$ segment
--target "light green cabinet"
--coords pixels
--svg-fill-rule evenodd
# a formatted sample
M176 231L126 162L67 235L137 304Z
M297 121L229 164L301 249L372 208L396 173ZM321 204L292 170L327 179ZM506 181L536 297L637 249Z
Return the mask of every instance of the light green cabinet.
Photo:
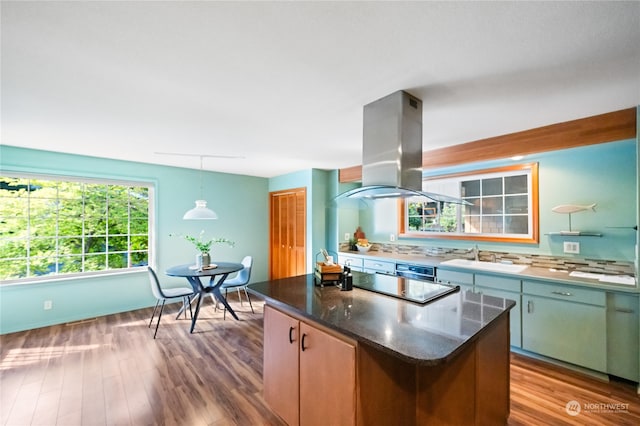
M475 284L474 291L483 295L492 296L515 301L516 305L510 310L510 346L522 347L521 318L521 281L518 279L486 274L475 274Z
M607 294L607 373L637 382L639 378L639 364L640 360L639 347L639 316L638 312L639 304L638 295L611 292Z
M485 295L514 300L517 304L510 312L511 346L586 368L638 382L640 378L640 295L543 280L529 279L522 280L516 276L478 272L462 271L438 266L435 281L446 284L459 285L462 291L468 291L469 302L483 304Z
M462 292L467 290L472 291L473 289L473 282L474 274L472 273L456 271L444 269L437 269L436 276L436 282L446 284L459 285Z
M338 264L344 266L348 266L354 271L363 272L363 260L361 257L351 256L340 254L338 256Z
M538 281L523 281L522 312L522 349L602 372L607 372L607 336L605 298L605 292L601 290L593 290Z

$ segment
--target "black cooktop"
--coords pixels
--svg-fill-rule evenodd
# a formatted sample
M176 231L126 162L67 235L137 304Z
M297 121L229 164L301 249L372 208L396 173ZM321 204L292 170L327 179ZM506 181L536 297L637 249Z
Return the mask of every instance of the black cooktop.
M446 285L432 282L381 274L362 274L354 274L353 286L363 289L422 304L425 304L431 301L459 290L459 286Z

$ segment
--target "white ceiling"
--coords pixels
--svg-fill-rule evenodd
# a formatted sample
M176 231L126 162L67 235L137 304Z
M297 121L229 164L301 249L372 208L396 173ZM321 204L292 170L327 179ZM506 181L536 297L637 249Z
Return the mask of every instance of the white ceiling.
M423 100L424 149L447 146L640 105L640 2L232 2L124 1L37 2L1 1L1 143L23 147L185 167L200 168L200 160L196 157L154 154L160 152L240 157L203 159L204 169L267 177L310 168L332 169L361 164L362 106L402 88Z

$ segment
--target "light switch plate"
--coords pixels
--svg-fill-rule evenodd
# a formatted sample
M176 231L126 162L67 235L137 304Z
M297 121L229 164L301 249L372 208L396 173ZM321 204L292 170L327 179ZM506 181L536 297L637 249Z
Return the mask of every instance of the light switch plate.
M349 233L345 233L344 241L345 239L345 241L349 241L350 239L350 235Z
M572 242L566 241L563 243L564 253L573 254L579 254L580 252L580 243L576 242Z
M396 241L395 240L395 234L390 234L390 236L389 240L392 242Z

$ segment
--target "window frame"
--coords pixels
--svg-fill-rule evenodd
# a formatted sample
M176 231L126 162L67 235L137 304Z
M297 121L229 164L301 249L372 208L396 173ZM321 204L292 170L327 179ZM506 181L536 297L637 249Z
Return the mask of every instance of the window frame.
M147 193L147 230L146 265L128 266L122 268L106 269L107 260L101 269L78 272L60 272L57 266L54 272L42 275L33 274L19 278L0 279L0 284L8 284L64 280L145 271L148 265L153 265L155 253L155 204L156 183L151 181L132 179L116 179L108 177L98 177L59 175L33 172L25 172L6 170L0 174L2 178L8 178L53 181L56 185L65 184L116 186L125 188L138 187L145 188ZM132 233L131 224L133 218L130 212L131 204L129 199L127 206L127 229L126 234L119 233L112 236L118 238L126 235L128 244L126 250L105 250L98 253L103 256L116 255L126 252L128 265L131 265L131 254L142 252L131 248L130 239L143 235L139 233ZM60 210L56 210L56 235L51 237L56 239L56 249L71 236L58 234ZM82 229L81 234L75 234L70 237L86 239L84 211L80 222ZM104 215L100 217L105 219L105 239L109 234L108 210L105 210ZM60 200L69 200L57 192L55 198L49 198L58 204ZM31 195L29 199L25 213L28 221L31 205ZM83 251L80 255L83 269L85 266L85 258L89 253ZM29 251L22 259L27 264L31 262ZM55 257L57 264L60 260L60 252L56 250ZM29 235L25 237L25 241L33 240L33 236ZM104 207L108 206L108 198L105 194ZM7 241L2 237L0 241Z
M399 203L399 236L403 238L426 238L435 239L468 240L491 242L501 242L535 244L539 243L539 178L538 162L534 163L528 163L455 173L432 176L423 179L423 181L446 179L470 178L475 177L481 179L485 176L499 174L503 175L508 174L522 170L528 170L530 174L530 188L531 192L530 197L529 216L531 220L531 233L522 237L518 237L513 234L506 235L502 234L447 233L441 232L419 231L409 231L407 210L408 206L408 200L402 199Z

